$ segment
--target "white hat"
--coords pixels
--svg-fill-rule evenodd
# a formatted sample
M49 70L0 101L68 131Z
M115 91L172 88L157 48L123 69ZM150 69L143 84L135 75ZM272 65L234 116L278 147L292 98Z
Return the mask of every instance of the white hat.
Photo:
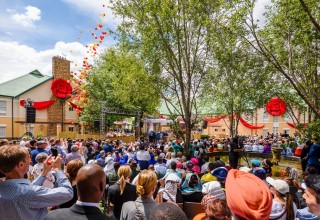
M240 167L239 170L245 172L249 173L253 170L251 168L244 166L245 167Z
M202 192L203 194L207 194L212 195L219 199L226 199L225 194L221 187L220 183L217 181L211 181L204 184L203 184L202 188Z
M160 153L159 156L160 158L164 159L165 158L165 154L164 153Z
M267 177L266 180L269 184L275 188L279 193L284 194L289 193L289 185L283 180L276 179L278 180L276 180L270 177Z

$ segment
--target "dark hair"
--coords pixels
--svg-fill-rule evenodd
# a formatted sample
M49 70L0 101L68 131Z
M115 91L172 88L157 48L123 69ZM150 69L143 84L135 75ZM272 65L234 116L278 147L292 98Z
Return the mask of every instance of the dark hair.
M310 166L306 168L305 172L310 175L311 174L317 174L317 170L314 166Z
M219 165L217 162L212 162L214 163L210 163L209 162L208 167L210 170L211 171L212 171L220 166Z
M115 162L113 165L114 168L117 174L117 170L119 169L120 165L120 163L119 162Z
M315 174L307 176L306 180L305 181L307 187L312 189L313 190L319 195L320 195L320 175L316 175Z
M159 205L153 210L153 211L150 217L151 220L172 220L170 219L179 220L187 220L187 217L180 207L175 204L169 203L163 203Z
M175 161L172 161L170 164L170 166L172 170L176 170L176 168L177 166Z

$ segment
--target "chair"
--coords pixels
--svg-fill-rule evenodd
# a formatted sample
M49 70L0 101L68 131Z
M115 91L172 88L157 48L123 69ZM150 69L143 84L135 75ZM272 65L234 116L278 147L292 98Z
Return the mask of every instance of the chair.
M196 215L200 213L204 213L205 212L204 207L200 204L202 203L186 202L185 202L183 206L183 210L185 213L188 219L193 219Z

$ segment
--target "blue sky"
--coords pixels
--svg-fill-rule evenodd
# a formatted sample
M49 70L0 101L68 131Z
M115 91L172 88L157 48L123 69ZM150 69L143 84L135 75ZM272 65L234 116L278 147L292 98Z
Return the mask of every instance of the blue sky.
M51 75L51 58L56 55L62 56L76 63L81 63L83 58L88 56L85 46L95 41L90 32L95 31L99 37L102 31L104 31L108 28L115 29L119 21L113 17L108 5L109 0L1 0L0 9L0 46L2 49L0 52L0 65L3 69L0 73L0 83L28 73L35 69L37 69L45 75ZM102 49L114 44L115 40L111 36L107 36L99 48ZM103 29L96 31L94 30L98 22L103 24ZM106 13L105 17L99 16Z
M81 65L83 58L88 56L85 46L90 44L95 41L90 32L94 30L98 22L103 24L103 29L97 31L97 36L101 35L101 31L108 28L115 29L120 20L113 17L111 10L106 6L110 5L109 0L0 0L0 64L1 68L0 75L0 83L26 74L36 69L46 75L52 75L51 70L52 65L51 60L53 56L60 55L73 62L72 67L72 71L77 70L76 64ZM260 19L264 10L264 6L272 0L258 0L254 13L256 17ZM116 41L111 36L107 36L99 48L100 52L105 48L114 45ZM107 14L103 19L99 14ZM93 60L89 56L89 62Z

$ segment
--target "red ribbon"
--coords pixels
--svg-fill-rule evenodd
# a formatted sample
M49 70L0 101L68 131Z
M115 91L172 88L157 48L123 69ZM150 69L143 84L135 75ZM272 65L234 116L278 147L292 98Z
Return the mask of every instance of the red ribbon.
M217 122L226 117L226 115L221 115L223 116L220 116L216 118L206 118L205 121L207 121L209 123L213 123Z
M55 100L48 100L50 101L34 102L32 107L38 110L41 110L49 108L50 106L54 104ZM20 100L20 106L23 106L24 108L25 104L25 100Z
M296 125L292 123L286 122L290 127L298 129L298 125L297 127ZM303 124L304 129L307 125L308 124Z
M252 129L259 129L264 127L265 125L264 124L259 126L254 126L248 123L243 119L240 117L239 119L242 124L246 127Z
M81 111L82 109L83 108L79 106L74 104L75 103L73 103L69 101L69 103L73 108Z

